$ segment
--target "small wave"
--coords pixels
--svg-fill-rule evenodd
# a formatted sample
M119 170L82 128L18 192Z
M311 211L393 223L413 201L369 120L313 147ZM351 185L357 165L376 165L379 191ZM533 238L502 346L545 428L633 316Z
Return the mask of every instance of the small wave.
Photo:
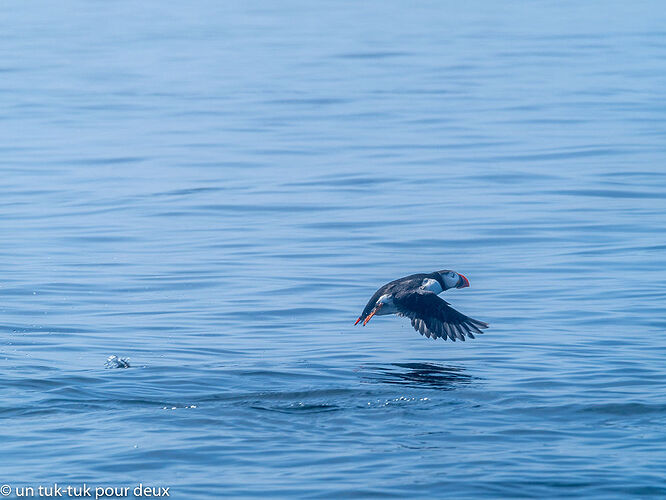
M119 368L130 368L130 358L126 357L119 357L115 355L110 355L107 359L105 363L106 368L112 369Z

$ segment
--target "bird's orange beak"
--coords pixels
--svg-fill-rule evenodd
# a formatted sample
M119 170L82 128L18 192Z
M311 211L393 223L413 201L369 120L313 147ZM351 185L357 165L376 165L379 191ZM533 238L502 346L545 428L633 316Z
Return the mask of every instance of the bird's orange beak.
M371 319L381 308L383 305L383 303L381 303L377 305L373 310L367 317L363 322L363 326L365 326Z
M359 317L354 324L355 327L361 320L361 317Z
M457 286L455 287L459 289L462 288L469 287L470 285L469 280L463 275L459 273L458 272L459 278L459 280Z

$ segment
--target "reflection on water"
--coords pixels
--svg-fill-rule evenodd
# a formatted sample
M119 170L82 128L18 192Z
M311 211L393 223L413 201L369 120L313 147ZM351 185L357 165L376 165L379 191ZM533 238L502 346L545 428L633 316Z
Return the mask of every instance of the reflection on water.
M466 373L463 367L422 362L413 362L411 363L392 363L387 365L375 364L364 365L359 369L362 373L362 380L371 383L378 383L395 384L416 387L428 387L443 390L451 390L461 384L469 384L475 379Z

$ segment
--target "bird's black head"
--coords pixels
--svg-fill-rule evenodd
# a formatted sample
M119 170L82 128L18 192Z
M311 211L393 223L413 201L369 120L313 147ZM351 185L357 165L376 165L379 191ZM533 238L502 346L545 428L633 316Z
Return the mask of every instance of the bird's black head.
M447 290L453 288L463 288L471 286L468 279L463 275L451 270L441 270L433 273L433 278L437 280L442 287L443 290ZM439 276L439 279L438 279L434 276Z

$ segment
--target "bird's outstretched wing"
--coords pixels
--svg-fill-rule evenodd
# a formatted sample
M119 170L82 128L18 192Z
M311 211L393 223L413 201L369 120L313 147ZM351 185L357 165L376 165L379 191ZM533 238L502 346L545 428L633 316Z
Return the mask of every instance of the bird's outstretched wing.
M394 297L394 302L399 314L410 318L411 323L415 330L427 337L449 339L453 341L457 339L464 341L466 337L475 338L473 334L482 334L481 329L489 328L487 323L468 317L452 308L448 303L433 293L419 290L398 293Z

